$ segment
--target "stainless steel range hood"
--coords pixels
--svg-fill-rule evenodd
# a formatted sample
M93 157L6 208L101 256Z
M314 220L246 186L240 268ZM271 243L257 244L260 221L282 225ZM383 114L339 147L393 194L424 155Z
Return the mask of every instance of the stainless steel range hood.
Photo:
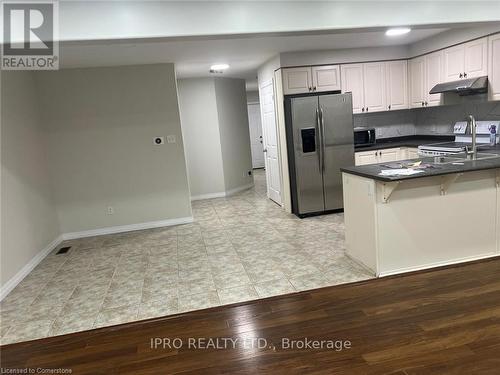
M486 76L464 79L457 81L442 83L436 85L431 89L429 93L432 94L454 92L461 96L477 94L486 93L488 89L488 77Z

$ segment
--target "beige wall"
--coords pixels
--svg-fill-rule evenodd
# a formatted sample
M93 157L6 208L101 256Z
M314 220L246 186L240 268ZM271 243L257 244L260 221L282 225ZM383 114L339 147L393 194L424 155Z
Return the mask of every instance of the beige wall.
M251 152L247 108L247 98L245 88L245 81L241 79L223 78L200 78L182 79L178 81L182 126L186 150L186 154L192 199L201 199L231 194L253 184L253 177L247 173L252 170Z
M240 79L216 78L215 81L215 87L222 154L224 176L226 191L229 191L243 187L253 183L253 176L248 174L252 169L251 151L245 85L245 81Z
M1 215L1 286L4 287L9 280L26 265L43 249L58 237L59 231L49 175L45 143L45 135L40 125L34 78L34 73L25 71L2 71L1 76Z
M178 106L175 75L173 64L150 65L103 68L71 69L36 73L44 125L48 136L49 160L61 230L62 233L76 232L101 228L189 217L191 212L186 168ZM175 135L177 143L159 146L153 145L153 137ZM107 211L108 206L114 207L114 214L110 215Z
M179 100L181 115L181 120L188 171L191 195L193 199L205 198L215 194L225 195L225 186L217 107L215 91L215 84L213 78L178 79Z

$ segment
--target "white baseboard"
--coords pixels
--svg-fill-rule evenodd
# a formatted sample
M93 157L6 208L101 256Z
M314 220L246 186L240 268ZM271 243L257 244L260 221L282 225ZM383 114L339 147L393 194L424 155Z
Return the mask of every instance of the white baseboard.
M403 268L382 272L377 277L383 277L400 274L411 272L424 270L444 266L454 265L456 264L465 263L473 261L486 259L499 256L498 252L492 252L494 253L489 253L475 256L465 257L447 261L443 261L426 264L420 266Z
M225 192L221 192L204 194L199 195L191 196L191 201L210 199L225 197L230 196L253 187L255 183L250 183L245 185L229 190Z
M77 232L66 233L62 235L63 240L68 240L88 237L111 234L133 231L140 230L164 227L176 225L185 224L193 222L193 217L187 217L172 219L149 222L119 226L109 227Z
M203 194L199 195L191 196L191 201L203 200L207 199L211 199L225 197L227 193L223 192L215 192L217 193L213 193Z
M59 236L55 239L37 254L20 270L8 281L0 289L0 301L4 299L30 272L52 251L60 244L63 240L62 236Z
M156 228L184 224L193 222L193 217L188 217L134 224L104 228L78 232L66 233L59 236L42 250L34 257L3 286L0 289L0 302L52 251L63 241L66 240L102 235L118 233L138 230Z

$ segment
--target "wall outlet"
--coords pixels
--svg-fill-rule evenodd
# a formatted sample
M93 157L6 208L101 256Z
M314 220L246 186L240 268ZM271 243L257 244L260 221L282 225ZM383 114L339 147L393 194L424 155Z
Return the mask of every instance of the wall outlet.
M108 207L107 208L107 214L109 215L113 215L114 213L114 207L110 206Z
M176 136L174 135L168 135L167 138L167 143L171 144L176 143Z

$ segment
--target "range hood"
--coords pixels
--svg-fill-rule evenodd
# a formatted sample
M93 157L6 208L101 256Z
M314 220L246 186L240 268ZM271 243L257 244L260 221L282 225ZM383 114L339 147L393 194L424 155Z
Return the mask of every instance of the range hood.
M454 92L461 96L477 94L486 93L488 89L488 76L483 76L481 77L462 79L457 81L442 83L436 85L430 90L429 94L446 93L450 92Z

